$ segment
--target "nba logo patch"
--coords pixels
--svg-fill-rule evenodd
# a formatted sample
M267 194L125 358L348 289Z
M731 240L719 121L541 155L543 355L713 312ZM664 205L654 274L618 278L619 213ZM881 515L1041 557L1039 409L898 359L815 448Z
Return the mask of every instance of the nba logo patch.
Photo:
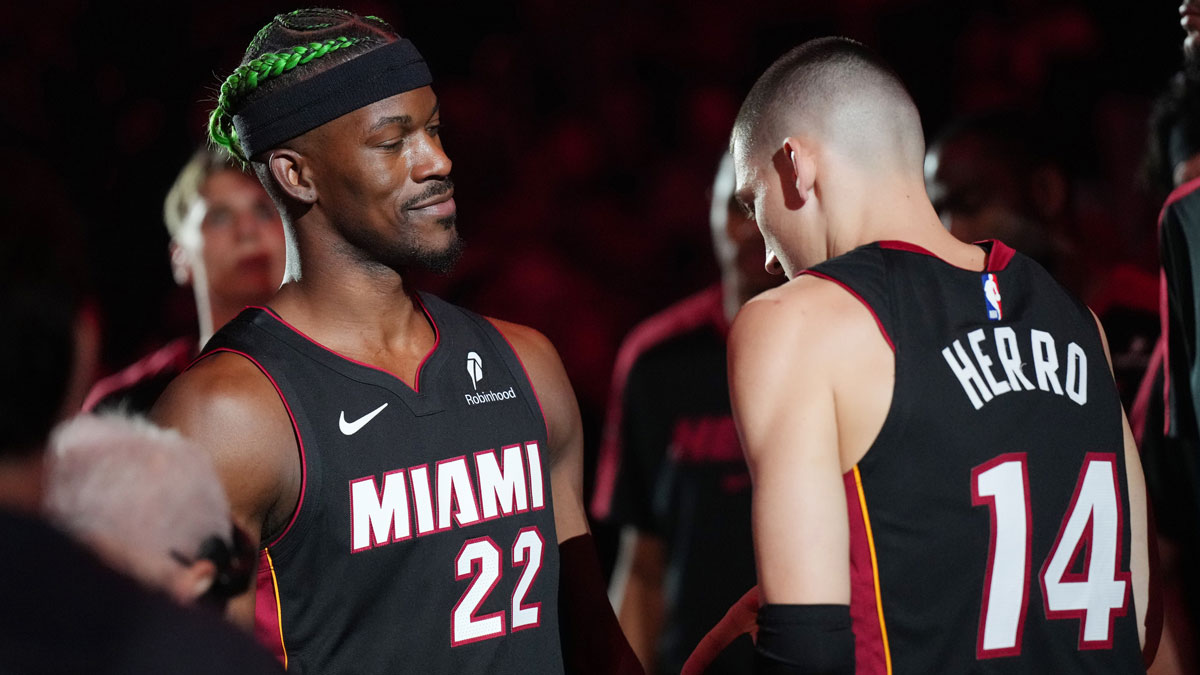
M1002 310L1001 295L995 274L989 273L982 274L982 281L987 313L989 320L998 320L1002 319Z

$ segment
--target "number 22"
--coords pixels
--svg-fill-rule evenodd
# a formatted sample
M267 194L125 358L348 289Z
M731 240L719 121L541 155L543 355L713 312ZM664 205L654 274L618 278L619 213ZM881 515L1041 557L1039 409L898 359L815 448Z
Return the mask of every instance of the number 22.
M502 553L490 537L482 537L465 542L455 560L456 580L474 577L452 611L451 642L453 647L505 635L505 612L500 611L478 618L476 613L500 579ZM512 556L514 566L520 565L524 568L511 597L511 631L539 626L541 602L525 606L524 600L541 566L544 542L536 526L520 530L514 542Z
M1081 619L1079 649L1103 649L1112 647L1114 618L1126 614L1131 573L1121 570L1123 519L1115 453L1088 453L1072 501L1060 527L1056 541L1039 573L1045 614L1048 619ZM993 658L1020 654L1024 620L1028 603L1031 562L1032 517L1029 500L1029 481L1025 453L1010 453L998 457L972 470L972 502L977 506L988 504L991 518L991 538L977 643L977 658ZM1082 575L1068 571L1087 543L1086 569Z

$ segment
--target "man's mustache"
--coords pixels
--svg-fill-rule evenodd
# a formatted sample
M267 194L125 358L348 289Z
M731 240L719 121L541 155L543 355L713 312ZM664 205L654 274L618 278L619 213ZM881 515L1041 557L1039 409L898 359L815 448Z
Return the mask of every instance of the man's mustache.
M403 209L411 209L436 197L452 192L454 188L454 184L450 178L445 178L432 183L420 194L409 199L403 205Z

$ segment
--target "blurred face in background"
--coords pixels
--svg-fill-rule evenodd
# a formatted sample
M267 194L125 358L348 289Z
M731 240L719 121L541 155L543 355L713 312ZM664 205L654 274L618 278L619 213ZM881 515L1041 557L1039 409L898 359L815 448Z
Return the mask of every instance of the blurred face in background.
M213 305L238 307L263 303L279 288L284 274L285 250L283 225L277 210L260 183L253 177L235 170L223 170L212 174L204 182L179 234L172 243L172 260L176 278L181 283L203 284Z
M1013 239L1026 226L1024 199L1018 179L1005 163L992 156L985 143L975 137L967 135L958 137L931 149L925 160L925 177L928 195L944 226L960 240L970 242L996 238L1015 246Z
M710 217L715 255L725 284L735 283L739 298L743 303L756 295L777 285L782 281L781 277L767 272L764 265L765 247L763 238L754 220L734 197L735 177L732 156L726 156L722 161L713 185Z
M1060 171L1049 166L1027 168L1003 156L994 143L967 132L937 144L927 152L924 168L927 193L943 224L959 240L970 243L990 239L997 239L1037 259L1048 255L1052 248L1052 224L1065 207L1065 183Z

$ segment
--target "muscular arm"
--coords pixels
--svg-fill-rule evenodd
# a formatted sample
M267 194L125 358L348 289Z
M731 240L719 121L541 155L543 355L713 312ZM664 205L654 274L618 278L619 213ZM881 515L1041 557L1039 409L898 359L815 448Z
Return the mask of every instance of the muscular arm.
M158 400L151 412L152 419L161 426L176 429L197 443L210 454L230 501L233 518L258 547L264 535L277 531L295 508L301 478L295 438L290 421L272 384L251 362L234 354L216 354L205 359L175 380ZM254 579L252 575L251 587L229 603L228 612L231 620L248 630L254 625Z
M731 327L729 356L731 403L753 482L752 524L762 606L758 608L756 663L762 673L854 673L855 648L850 616L849 531L844 476L865 455L881 429L891 402L895 356L868 309L834 282L803 276L746 304Z
M849 530L839 448L830 356L817 315L799 293L771 292L747 304L735 319L729 338L729 379L733 412L753 482L752 521L760 590L765 604L849 604Z

